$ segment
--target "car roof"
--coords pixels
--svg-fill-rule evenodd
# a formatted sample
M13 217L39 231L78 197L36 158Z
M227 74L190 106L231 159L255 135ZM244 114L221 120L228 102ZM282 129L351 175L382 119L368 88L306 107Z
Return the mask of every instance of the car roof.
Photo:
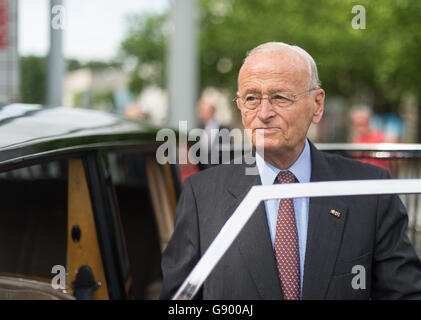
M101 111L66 107L44 107L40 105L22 104L12 104L0 108L0 166L11 161L21 161L29 157L32 158L41 156L47 153L56 153L66 151L77 150L101 146L106 147L122 145L156 144L155 137L160 128L137 120L131 120L122 116Z

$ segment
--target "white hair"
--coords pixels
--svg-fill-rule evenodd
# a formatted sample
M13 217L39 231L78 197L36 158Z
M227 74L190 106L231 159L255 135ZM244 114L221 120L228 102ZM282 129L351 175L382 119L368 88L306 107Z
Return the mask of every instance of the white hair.
M295 52L303 58L307 62L309 74L309 89L320 88L321 84L320 80L319 80L317 67L315 62L311 55L303 49L298 46L294 45L290 45L282 42L267 42L256 47L249 52L248 53L244 61L245 63L249 57L257 53L266 52L280 52L289 49Z

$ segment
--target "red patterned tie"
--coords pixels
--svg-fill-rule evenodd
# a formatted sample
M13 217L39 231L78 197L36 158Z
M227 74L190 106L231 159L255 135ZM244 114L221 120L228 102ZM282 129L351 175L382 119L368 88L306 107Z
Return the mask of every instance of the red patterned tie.
M281 199L280 201L277 219L275 242L274 248L279 276L281 281L281 285L284 297L287 300L300 300L300 261L298 241L298 235L295 216L293 200L291 199ZM277 183L295 183L295 176L289 171L281 171L277 177Z

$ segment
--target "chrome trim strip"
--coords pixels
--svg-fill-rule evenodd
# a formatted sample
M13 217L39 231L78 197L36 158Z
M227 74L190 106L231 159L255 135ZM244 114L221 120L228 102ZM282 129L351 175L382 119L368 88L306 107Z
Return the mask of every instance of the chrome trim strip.
M360 144L352 143L315 143L315 145L319 150L324 151L369 151L378 152L376 151L393 152L397 151L406 152L421 152L421 144L390 143L374 143ZM224 152L235 151L250 151L252 147L244 147L242 146L238 147L227 144L220 145L220 151Z
M265 200L281 198L317 197L332 196L370 195L391 194L421 193L421 179L392 179L386 180L361 180L326 182L316 182L282 185L282 184L267 186L253 186L229 219L226 222L212 243L185 280L172 299L175 300L188 300L192 299L222 257L231 245L243 228L261 201Z
M365 144L349 143L316 143L315 145L319 150L326 151L334 151L332 150L341 151L382 151L386 152L391 151L400 151L417 152L421 152L421 144L415 144L393 143L369 143Z

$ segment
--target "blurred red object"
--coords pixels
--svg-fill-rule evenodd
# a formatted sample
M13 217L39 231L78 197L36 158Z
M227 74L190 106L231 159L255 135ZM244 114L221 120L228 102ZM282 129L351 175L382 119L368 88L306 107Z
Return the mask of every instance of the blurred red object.
M181 180L181 184L183 185L186 178L198 172L199 172L199 170L198 166L190 163L186 163L188 164L180 164L179 167Z
M8 42L7 44L8 36L8 17L7 2L3 0L0 0L0 50L6 49Z
M388 142L381 131L373 131L363 137L358 138L353 140L353 143L386 143ZM389 168L389 160L387 159L383 159L361 158L357 158L356 160L374 165L384 168L390 171Z

